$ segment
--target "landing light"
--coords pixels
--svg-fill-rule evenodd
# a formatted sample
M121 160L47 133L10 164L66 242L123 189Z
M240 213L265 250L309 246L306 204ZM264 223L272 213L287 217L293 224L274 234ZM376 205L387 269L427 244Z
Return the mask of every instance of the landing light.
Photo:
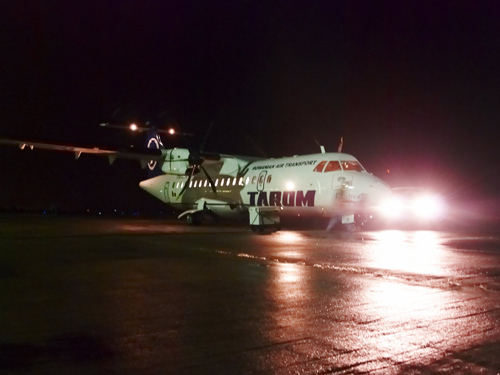
M400 198L391 198L383 203L381 206L381 210L384 215L389 218L395 219L401 217L404 210L404 205Z
M175 130L172 128L171 127L168 131L168 132L170 135L174 135L175 134Z
M134 123L133 123L130 125L130 129L133 131L137 131L138 128L136 124Z
M393 219L406 219L415 218L423 220L438 219L442 217L445 210L443 202L438 196L427 194L423 194L415 197L409 197L395 196L383 203L380 207L381 213L388 218Z
M421 218L433 218L438 216L442 214L443 207L441 201L437 197L429 195L424 195L414 200L412 207L414 214Z

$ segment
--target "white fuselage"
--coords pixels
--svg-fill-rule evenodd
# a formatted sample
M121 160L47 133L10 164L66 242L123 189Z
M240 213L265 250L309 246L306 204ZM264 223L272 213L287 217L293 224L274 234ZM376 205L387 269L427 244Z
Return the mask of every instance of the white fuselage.
M139 183L141 187L162 201L179 210L200 210L207 209L220 216L235 216L247 211L249 207L277 206L281 208L280 215L349 215L361 210L373 210L381 201L391 196L390 187L384 182L366 171L352 155L341 153L321 153L273 159L257 160L243 157L223 156L221 160L204 165L214 184L213 188L204 172L197 173L185 188L189 177L185 174L185 166L173 166L174 156L165 161L162 170L167 173Z

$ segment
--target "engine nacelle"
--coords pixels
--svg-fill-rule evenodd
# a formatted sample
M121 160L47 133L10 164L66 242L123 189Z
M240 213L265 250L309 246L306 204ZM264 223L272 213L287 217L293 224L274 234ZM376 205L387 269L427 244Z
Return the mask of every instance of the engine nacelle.
M166 157L161 170L165 173L183 175L185 175L189 165L188 159L190 154L188 149L180 148L176 148L172 149L166 150Z

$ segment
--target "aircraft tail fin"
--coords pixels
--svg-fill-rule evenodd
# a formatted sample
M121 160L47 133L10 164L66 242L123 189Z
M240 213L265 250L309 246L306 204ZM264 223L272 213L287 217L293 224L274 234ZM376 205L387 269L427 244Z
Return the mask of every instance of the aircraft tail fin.
M154 150L158 150L160 151L165 149L161 140L159 132L154 128L150 128L146 136L146 145L147 149ZM147 165L148 179L163 174L162 169L162 163L157 160L150 160Z

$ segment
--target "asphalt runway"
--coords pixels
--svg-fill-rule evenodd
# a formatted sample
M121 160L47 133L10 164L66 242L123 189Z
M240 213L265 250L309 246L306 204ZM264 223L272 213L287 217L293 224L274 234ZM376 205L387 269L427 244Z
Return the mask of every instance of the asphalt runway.
M244 225L192 227L166 220L88 218L10 215L0 218L0 374L432 374L500 374L500 236L494 231L431 231L385 230L349 233L328 233L318 230L287 230L267 235L254 234Z

